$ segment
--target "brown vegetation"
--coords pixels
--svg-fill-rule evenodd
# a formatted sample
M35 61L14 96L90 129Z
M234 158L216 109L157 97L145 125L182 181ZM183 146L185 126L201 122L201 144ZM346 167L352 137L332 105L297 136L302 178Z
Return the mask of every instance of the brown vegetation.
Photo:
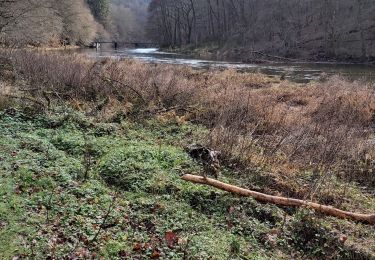
M28 90L23 92L43 102L46 109L50 103L68 99L74 106L111 120L119 116L144 116L172 111L179 120L189 120L206 125L210 130L207 140L208 145L223 152L222 159L228 167L241 170L245 185L275 194L282 194L299 198L307 198L334 205L342 204L347 188L334 180L341 179L348 183L355 181L371 192L375 186L374 170L375 154L375 86L371 83L346 81L338 77L334 77L325 82L300 85L288 82L280 83L276 80L259 74L238 73L234 71L196 71L186 67L158 65L149 65L131 60L116 61L108 59L96 61L78 55L74 56L39 52L17 51L11 53L16 72L29 82Z

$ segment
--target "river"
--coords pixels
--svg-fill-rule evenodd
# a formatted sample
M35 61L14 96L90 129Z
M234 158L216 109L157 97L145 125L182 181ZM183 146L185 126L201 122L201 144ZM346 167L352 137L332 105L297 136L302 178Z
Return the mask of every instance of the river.
M350 79L363 79L367 81L375 81L375 65L353 64L331 63L283 63L261 64L250 64L246 63L212 60L207 60L185 55L174 53L162 52L155 48L138 48L136 49L101 49L97 51L94 49L80 49L79 52L87 54L91 57L100 58L109 57L118 59L125 58L129 58L139 60L147 63L164 64L185 65L199 69L233 69L245 72L258 72L277 77L282 76L295 82L307 82L318 79L322 74L333 75L338 74Z

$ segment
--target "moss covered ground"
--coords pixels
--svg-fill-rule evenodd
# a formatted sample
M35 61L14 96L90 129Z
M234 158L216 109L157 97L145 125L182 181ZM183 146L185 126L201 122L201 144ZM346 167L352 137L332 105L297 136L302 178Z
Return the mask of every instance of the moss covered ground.
M241 198L207 187L186 183L179 178L183 174L202 174L203 167L188 156L184 149L188 144L201 142L207 130L200 126L168 120L147 119L135 121L125 120L117 123L99 122L72 110L59 109L30 117L21 111L8 109L0 112L0 259L170 259L232 259L333 258L350 259L354 257L365 259L372 257L370 252L353 247L342 242L335 226L343 222L317 219L314 214L305 210L293 211L259 203L249 198ZM222 180L233 183L239 183L229 169L223 169Z

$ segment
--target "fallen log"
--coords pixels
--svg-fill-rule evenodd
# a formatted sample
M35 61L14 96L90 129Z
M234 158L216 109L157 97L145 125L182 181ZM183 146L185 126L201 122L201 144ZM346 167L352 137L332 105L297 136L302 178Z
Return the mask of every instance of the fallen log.
M363 214L345 211L329 206L303 200L269 195L262 193L242 188L232 185L224 183L214 179L193 175L187 174L182 176L183 180L199 184L207 185L235 194L247 197L252 197L258 201L262 202L271 203L277 205L288 206L301 207L305 207L313 209L318 212L331 216L343 219L349 219L373 225L375 224L375 214Z

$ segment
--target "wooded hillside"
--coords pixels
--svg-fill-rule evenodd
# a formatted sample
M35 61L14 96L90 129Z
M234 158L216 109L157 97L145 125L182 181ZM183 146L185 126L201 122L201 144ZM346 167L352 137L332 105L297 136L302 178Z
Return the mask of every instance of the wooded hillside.
M11 46L22 46L26 45L43 46L58 46L64 44L77 45L75 44L83 45L88 44L95 39L125 39L143 37L143 27L146 20L148 1L122 0L40 0L0 0L0 44Z
M375 1L369 0L308 0L304 1L294 0L282 1L274 0L153 0L150 5L149 36L166 46L203 45L211 45L229 49L235 47L244 48L249 52L253 50L290 57L308 57L316 59L339 58L348 60L353 59L369 60L375 58Z
M145 30L144 30L147 20L147 11L150 0L112 0L111 10L113 29L112 27L113 34L119 41L140 40L145 40Z

